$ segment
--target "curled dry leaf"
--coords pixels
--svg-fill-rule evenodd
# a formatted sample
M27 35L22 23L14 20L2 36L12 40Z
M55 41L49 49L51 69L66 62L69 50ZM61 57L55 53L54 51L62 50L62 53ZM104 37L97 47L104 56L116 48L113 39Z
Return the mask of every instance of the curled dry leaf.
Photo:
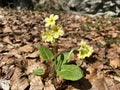
M42 80L40 76L30 75L29 80L30 78L30 90L43 90L44 86L42 82Z
M14 66L9 66L7 70L6 71L3 67L2 69L2 73L6 74L1 76L3 77L1 78L7 79L7 80L11 78L13 74L15 69Z
M67 86L69 87L65 90L80 90L70 85L71 86Z
M54 86L51 82L51 80L50 80L46 82L45 81L45 85L44 90L56 90Z
M37 51L36 51L32 53L27 55L26 58L35 58L39 56L39 52Z
M0 15L0 16L1 21L4 17L3 15Z
M9 36L7 36L3 38L3 42L10 44L12 44L12 43Z
M3 54L8 56L10 56L8 57L14 56L18 58L21 58L22 57L18 52L17 50L13 49L11 50L9 50L11 51Z
M22 73L20 68L16 68L14 73L11 79L11 83L12 87L11 85L11 90L25 90L29 85L29 81L27 77L24 73Z
M119 77L117 76L112 77L117 81L120 82L120 75Z
M98 73L98 75L94 74L94 76L93 74L89 80L92 86L93 87L89 90L112 90L114 89L110 89L108 86L108 84L105 79L103 75L99 75Z
M41 69L45 70L45 68L46 68L44 64L42 64L39 62L35 62L35 60L29 60L27 69L26 73L29 74L31 74L33 71L34 70L41 68ZM33 63L34 63L34 64L33 65Z
M5 33L12 32L11 28L9 27L5 27L3 31Z
M118 57L117 59L111 60L110 61L110 65L115 68L116 68L120 67L120 59Z
M104 40L100 39L99 40L100 44L105 45L106 45L106 42Z
M21 47L17 50L20 52L32 52L33 51L33 47L30 45L25 45Z

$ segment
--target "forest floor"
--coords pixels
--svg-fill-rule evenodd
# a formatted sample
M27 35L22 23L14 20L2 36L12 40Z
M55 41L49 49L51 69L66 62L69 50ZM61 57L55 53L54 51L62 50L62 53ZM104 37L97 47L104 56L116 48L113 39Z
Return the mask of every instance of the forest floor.
M50 15L51 14L46 12L30 11L19 11L8 9L6 9L0 8L0 87L3 88L11 88L11 90L55 90L55 88L58 90L120 90L120 18L116 17L110 18L89 17L84 15L80 15L64 13L56 13L60 16L59 17L58 23L63 27L64 32L65 32L63 36L58 39L58 53L61 51L67 50L72 48L77 47L81 40L85 40L89 45L93 47L94 51L94 52L91 57L87 58L83 64L81 65L82 60L77 59L73 54L72 59L72 61L83 69L84 73L84 78L81 79L77 81L62 80L58 78L52 79L45 78L38 76L32 75L32 71L40 67L43 67L48 68L48 66L44 64L44 63L39 56L38 47L40 44L45 45L51 48L51 45L42 41L41 34L41 32L45 30L45 24L44 19ZM8 90L10 89L5 89Z

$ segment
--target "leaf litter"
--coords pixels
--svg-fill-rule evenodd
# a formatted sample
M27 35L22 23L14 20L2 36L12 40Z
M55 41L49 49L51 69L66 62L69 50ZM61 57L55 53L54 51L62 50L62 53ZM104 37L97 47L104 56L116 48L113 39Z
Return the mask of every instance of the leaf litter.
M61 78L49 75L44 76L42 77L36 76L31 73L32 71L39 68L43 68L48 71L48 74L52 70L48 70L50 66L51 67L49 62L48 61L48 66L46 65L39 55L38 50L38 46L42 44L43 44L50 47L51 49L51 45L48 43L43 42L41 38L41 31L42 33L45 29L44 24L44 18L48 16L50 13L34 11L27 11L23 10L19 11L9 9L1 8L0 7L1 12L0 25L0 82L0 88L4 90L4 87L11 88L11 90L119 90L120 88L120 18L110 18L90 17L83 15L79 15L64 13L59 13L60 17L60 19L57 23L61 24L65 32L64 36L60 38L59 37L57 49L58 47L58 52L71 49L72 48L77 47L81 40L85 40L88 43L94 48L94 52L92 56L91 57L86 59L86 63L82 65L85 75L82 79L74 82L61 79ZM76 55L72 55L72 62L76 63L79 67L81 64L81 60L77 59L76 60ZM3 86L6 85L8 86Z

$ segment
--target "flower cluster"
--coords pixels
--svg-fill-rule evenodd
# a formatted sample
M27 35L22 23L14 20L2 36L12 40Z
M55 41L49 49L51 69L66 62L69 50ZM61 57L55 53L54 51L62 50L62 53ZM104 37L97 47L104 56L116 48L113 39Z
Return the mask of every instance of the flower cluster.
M77 56L79 57L77 58L84 59L87 57L91 57L89 56L92 55L93 51L93 48L88 45L87 44L86 42L82 40L80 44L80 48L78 50L79 52Z
M45 26L47 27L46 31L42 33L42 38L45 42L49 42L54 43L57 38L59 38L60 35L61 37L64 33L64 32L61 26L57 24L56 25L56 20L60 17L57 15L51 14L49 17L45 18L45 22L46 22Z

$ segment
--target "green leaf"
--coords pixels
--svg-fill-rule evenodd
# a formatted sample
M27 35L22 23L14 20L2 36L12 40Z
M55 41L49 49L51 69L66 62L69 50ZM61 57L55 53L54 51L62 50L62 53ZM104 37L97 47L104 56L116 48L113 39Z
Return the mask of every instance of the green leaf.
M35 71L34 69L32 73L35 75L39 76L44 74L44 73L43 69L36 69Z
M57 57L57 61L55 69L56 69L56 72L60 70L62 65L69 63L70 59L71 59L71 55L74 50L73 48L71 51L67 51L63 52Z
M63 53L64 58L63 63L64 64L69 62L71 58L71 55L74 50L73 48L69 53L68 51Z
M56 64L55 67L56 72L60 70L61 69L61 65L62 65L64 59L64 55L62 54L60 54L57 58Z
M86 23L88 27L91 27L92 26L92 22L88 22Z
M57 57L57 61L58 61L62 60L63 62L63 64L68 63L70 61L71 57L71 55L74 49L70 50L72 51L67 51L62 53Z
M62 66L60 71L57 71L57 75L63 78L64 79L74 81L81 79L83 76L83 71L76 65L72 65L74 64L70 65L64 65Z
M39 51L40 55L43 59L44 60L50 60L54 59L54 55L50 50L50 49L46 47L41 45L40 47L39 45Z

